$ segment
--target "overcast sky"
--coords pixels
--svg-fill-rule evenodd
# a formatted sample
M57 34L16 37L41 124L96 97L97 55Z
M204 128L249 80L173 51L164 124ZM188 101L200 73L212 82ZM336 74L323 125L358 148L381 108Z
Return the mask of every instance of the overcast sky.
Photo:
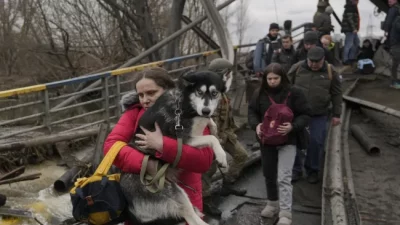
M248 40L244 42L254 42L267 34L270 22L278 22L282 27L284 21L289 19L292 20L292 25L295 26L307 22L312 22L313 15L316 11L318 0L275 0L278 14L276 16L275 9L274 0L248 0L248 12L247 12L250 22L245 38ZM368 0L359 0L359 9L361 16L361 24L360 35L365 36L369 22L370 20L373 27L374 35L380 36L384 33L380 30L380 22L384 20L386 13L381 13L378 17L374 16L375 6ZM330 0L330 3L338 16L341 20L343 12L345 0ZM239 43L235 34L234 22L232 22L229 27L230 32L232 32L232 40L234 44ZM331 17L335 27L335 33L340 33L340 27L332 15ZM234 10L236 8L236 4L239 4L238 0L230 6L230 10Z

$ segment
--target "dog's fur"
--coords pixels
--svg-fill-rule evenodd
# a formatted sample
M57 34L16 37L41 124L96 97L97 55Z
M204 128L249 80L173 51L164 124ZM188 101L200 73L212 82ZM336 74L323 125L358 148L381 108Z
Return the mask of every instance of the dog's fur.
M207 135L203 136L203 132L206 126L209 126L212 134L216 135L217 127L210 117L216 109L220 100L221 94L227 91L225 84L230 84L229 79L208 71L190 72L181 76L178 81L178 87L172 90L166 92L157 99L153 106L146 110L139 121L139 125L151 131L155 130L155 122L157 122L164 136L168 136L176 139L175 124L176 126L175 111L177 107L176 103L176 99L181 97L181 107L182 111L181 120L181 125L183 125L183 143L196 147L200 147L209 146L213 148L216 159L221 166L227 167L227 162L226 155L220 144L218 139L212 135ZM120 183L129 205L129 212L136 221L146 224L152 221L158 221L157 224L176 224L180 220L184 219L189 225L207 225L200 217L202 215L193 206L184 190L177 185L172 178L172 182L167 182L163 190L154 194L148 191L141 183L138 174L122 174ZM123 107L127 107L132 104L139 101L135 93L132 93L128 96L123 97L122 102ZM154 154L154 151L145 150L135 146L135 148L147 154ZM174 222L159 221L160 219L178 219ZM209 111L208 116L202 113ZM178 170L170 168L168 170Z

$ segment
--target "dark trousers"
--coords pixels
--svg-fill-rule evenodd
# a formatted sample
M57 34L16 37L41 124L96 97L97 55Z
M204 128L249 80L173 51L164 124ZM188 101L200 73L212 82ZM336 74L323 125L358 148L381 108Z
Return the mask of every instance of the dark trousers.
M261 145L261 157L262 161L263 173L265 180L267 191L268 200L272 201L276 201L279 199L278 192L277 178L278 168L278 151L275 147L275 149L266 148L266 147Z
M391 69L392 77L392 82L400 81L400 79L398 75L398 69L400 62L400 44L398 45L391 46L390 50L392 55L392 71Z
M320 168L320 163L323 156L325 140L326 136L328 116L313 116L309 124L310 135L309 138L309 142L306 155L305 163L305 167L307 174L315 172L319 172ZM297 149L297 152L294 164L293 171L295 173L303 172L302 171L304 154L302 153L300 149Z

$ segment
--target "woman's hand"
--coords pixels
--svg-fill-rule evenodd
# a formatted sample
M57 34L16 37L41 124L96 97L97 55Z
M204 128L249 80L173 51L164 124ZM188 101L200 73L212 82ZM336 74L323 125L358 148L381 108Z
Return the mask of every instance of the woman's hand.
M291 123L287 122L285 123L284 123L277 128L278 132L281 134L283 135L281 136L287 135L293 128Z
M261 127L262 123L261 123L257 125L256 129L256 133L260 139L261 137Z
M142 127L140 128L143 130L144 134L136 134L137 139L138 138L142 140L135 141L135 142L139 147L147 149L153 149L161 153L163 150L163 135L157 123L155 123L155 128L157 129L153 132L150 132L150 131Z

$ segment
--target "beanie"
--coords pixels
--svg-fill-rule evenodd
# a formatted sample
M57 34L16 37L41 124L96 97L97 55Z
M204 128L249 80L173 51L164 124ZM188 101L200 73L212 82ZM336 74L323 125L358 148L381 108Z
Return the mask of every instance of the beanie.
M271 23L270 26L269 30L276 29L280 30L279 29L279 25L276 23Z

